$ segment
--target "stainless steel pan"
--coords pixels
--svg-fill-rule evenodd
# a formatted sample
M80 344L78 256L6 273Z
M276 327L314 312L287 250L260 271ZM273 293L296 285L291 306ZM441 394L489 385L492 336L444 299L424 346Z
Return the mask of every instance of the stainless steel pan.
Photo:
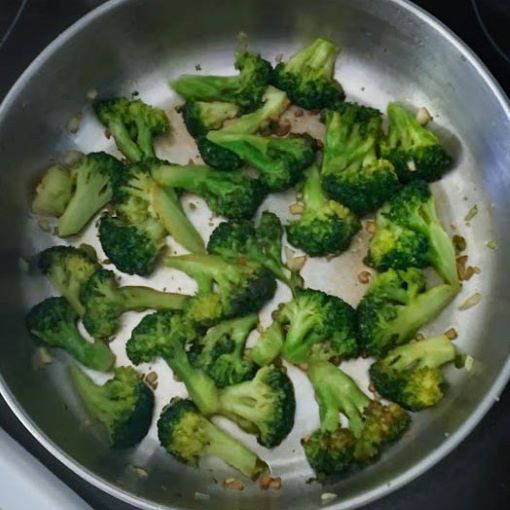
M24 73L0 107L0 255L1 315L0 356L0 390L20 420L50 452L90 483L128 502L143 508L230 510L352 508L376 499L418 476L453 449L472 429L495 400L509 377L510 283L509 260L510 238L510 110L506 98L482 64L451 32L421 10L402 0L280 0L228 0L179 2L166 0L112 0L75 24L46 49ZM96 89L100 95L139 92L144 100L167 108L174 123L174 137L159 146L159 155L183 162L196 153L171 107L175 100L166 84L169 79L200 64L204 72L230 72L236 33L246 32L250 47L273 59L280 53L287 55L302 43L318 35L330 36L344 46L337 70L350 98L383 108L391 98L428 107L435 117L434 129L439 130L458 160L457 168L435 187L444 221L468 240L470 264L479 266L482 273L466 283L460 296L427 331L436 333L454 325L459 332L459 346L475 357L472 371L447 370L452 386L443 404L416 417L410 434L372 467L326 488L304 482L311 475L298 441L317 424L316 406L307 380L296 370L291 370L300 402L293 436L273 452L259 450L284 481L281 491L263 492L248 484L244 492L225 491L220 482L230 471L215 463L213 472L192 470L176 463L158 447L153 431L136 451L114 452L108 449L98 427L88 425L65 375L65 357L57 354L54 364L39 366L33 341L26 334L23 321L26 308L52 291L30 264L31 255L56 241L28 215L27 200L30 185L40 170L70 150L114 149L91 114L88 92ZM365 289L355 280L364 254L360 238L350 252L333 261L308 261L304 272L309 284L338 294L355 304ZM160 372L158 406L184 390L162 366L152 366ZM154 286L192 290L191 283L163 269L153 279ZM127 362L122 344L137 318L128 316L122 333L113 345L120 363ZM75 136L65 131L66 122L77 112L84 113L80 130ZM480 305L460 313L458 305L476 291L482 295ZM347 364L347 370L365 384L366 361ZM268 206L287 215L288 196L273 196ZM198 211L193 218L206 234L210 228L206 213ZM338 493L338 500L321 505L323 491ZM476 203L479 212L467 225L463 218ZM497 250L487 249L489 239L497 241ZM93 240L93 228L82 237ZM252 437L242 436L253 447Z

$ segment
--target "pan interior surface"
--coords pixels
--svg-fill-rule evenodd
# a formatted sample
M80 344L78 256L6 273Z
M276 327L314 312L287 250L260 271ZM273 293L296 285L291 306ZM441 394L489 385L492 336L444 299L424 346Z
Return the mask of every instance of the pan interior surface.
M3 333L0 337L0 389L22 421L51 452L89 481L130 503L146 508L229 510L351 508L364 504L417 476L452 449L481 418L508 379L509 277L504 255L510 247L510 113L501 94L474 57L444 29L421 12L399 1L341 0L294 1L246 0L171 2L164 0L126 0L111 2L87 16L52 44L21 78L0 109L0 201L2 205L0 293ZM185 72L232 74L232 61L241 31L251 50L258 51L273 63L280 53L286 57L315 36L329 37L343 46L336 71L349 99L384 109L390 100L428 108L435 120L432 126L455 156L456 168L433 187L442 217L450 233L466 238L470 264L482 270L468 282L451 306L422 332L438 334L454 326L458 333L457 347L475 358L471 371L447 368L446 378L452 383L442 404L413 417L413 426L405 438L372 467L327 486L305 483L313 476L298 440L318 425L317 408L310 385L300 370L289 368L298 402L295 428L287 440L271 452L257 445L255 439L232 428L228 428L269 462L275 475L283 478L282 490L265 492L247 481L244 492L225 490L221 482L233 472L219 462L209 461L198 471L176 463L158 446L155 426L137 449L121 452L110 450L99 428L90 424L67 379L65 356L55 353L55 362L41 367L33 340L26 333L23 320L27 309L53 292L33 265L33 255L58 241L28 213L29 191L43 168L74 151L116 150L91 112L90 91L97 91L100 97L138 92L142 100L166 109L173 125L172 135L159 143L157 156L183 164L198 154L174 108L178 101L167 81ZM308 286L336 294L355 306L366 289L357 279L367 249L367 231L360 234L349 251L334 260L309 259L302 271ZM141 366L142 371L158 371L157 411L184 390L162 363ZM159 269L149 280L155 288L192 293L193 282L168 269ZM184 197L186 210L206 238L217 223L197 197ZM126 314L122 330L112 345L119 364L128 364L123 345L141 314ZM261 206L287 218L293 193L273 195ZM366 388L368 360L357 360L342 366ZM291 111L288 115L296 131L307 130L322 134L317 119L295 117ZM102 258L94 225L73 241L93 244ZM83 114L79 131L73 135L66 130L67 121L77 113ZM457 308L474 293L482 295L479 305L464 312ZM320 503L323 492L333 492L339 497L328 505ZM123 275L122 283L137 284L148 280ZM262 322L268 324L272 304L262 311ZM276 300L289 300L290 294L281 287ZM467 222L464 218L475 205L479 213ZM496 241L496 250L486 247L489 241ZM179 250L170 240L170 250ZM189 203L199 205L192 212Z

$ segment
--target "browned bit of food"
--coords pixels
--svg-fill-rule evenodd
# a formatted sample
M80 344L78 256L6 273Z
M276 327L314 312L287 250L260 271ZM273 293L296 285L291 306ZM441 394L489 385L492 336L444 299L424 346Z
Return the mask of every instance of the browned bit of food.
M450 340L454 340L458 337L458 333L454 327L450 328L444 333L446 337L450 339Z
M480 303L481 299L481 294L479 293L475 293L472 295L461 304L458 308L461 311L467 310L475 306Z
M277 128L275 132L276 136L282 137L286 135L290 132L291 128L291 124L290 123L286 118L279 123Z
M303 117L304 113L304 110L300 108L296 108L295 113L294 111L294 116L297 118Z
M465 250L467 245L464 237L456 234L457 235L454 235L452 239L455 249L456 253L460 253L464 251Z
M244 484L241 480L231 477L224 479L223 486L226 488L230 490L236 490L241 491L245 488Z
M363 284L368 284L370 280L371 276L371 272L365 270L358 273L358 281Z
M368 233L372 234L375 233L376 229L376 225L374 220L367 220L365 224L365 229Z

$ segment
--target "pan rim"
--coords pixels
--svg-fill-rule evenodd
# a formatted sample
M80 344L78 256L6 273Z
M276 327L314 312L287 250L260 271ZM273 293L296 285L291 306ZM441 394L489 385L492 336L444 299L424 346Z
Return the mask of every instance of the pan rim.
M496 401L510 378L510 359L508 359L490 389L467 420L435 450L421 460L414 466L395 478L390 483L384 482L369 491L354 497L321 508L332 510L354 509L374 501L394 491L412 481L430 469L458 446L474 429ZM0 372L0 393L16 417L37 441L54 457L76 474L97 488L125 502L147 510L179 509L158 504L137 496L111 483L84 467L58 446L36 425L17 401ZM450 29L430 13L408 0L386 0L400 7L427 24L450 44L473 66L489 89L510 121L510 101L498 82L473 50ZM132 0L110 0L91 11L71 25L54 39L30 64L12 86L0 105L0 124L15 101L19 91L34 73L38 71L55 51L66 43L95 19Z

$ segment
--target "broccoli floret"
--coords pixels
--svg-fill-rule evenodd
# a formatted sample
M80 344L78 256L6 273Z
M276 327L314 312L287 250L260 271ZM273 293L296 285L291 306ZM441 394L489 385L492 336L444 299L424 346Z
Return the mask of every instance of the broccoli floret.
M342 111L327 111L325 115L326 133L324 154L321 172L323 186L327 194L350 209L357 214L362 215L377 209L397 191L398 179L392 164L387 160L378 157L377 148L382 132L381 126L382 122L380 111L353 104L343 106Z
M232 103L222 102L217 101L211 102L195 101L191 100L186 102L182 109L182 113L183 119L188 131L192 136L197 138L205 135L211 130L216 129L220 129L225 121L234 118L240 113L240 107Z
M184 166L167 164L152 168L152 174L155 180L163 186L181 189L198 194L204 198L212 211L218 214L232 219L251 218L255 213L267 194L266 188L259 180L248 177L242 171L224 172L202 165L192 165Z
M285 336L282 326L277 322L275 321L261 333L256 343L252 349L250 355L250 359L260 366L266 366L272 363L281 353Z
M436 286L426 290L426 281L425 276L421 270L416 268L410 268L406 270L389 270L376 276L359 305L357 310L358 330L358 338L362 350L371 355L378 356L384 355L387 351L400 344L404 343L415 335L419 328L432 320L448 305L458 292L456 287L444 284Z
M316 145L314 140L309 135L290 135L284 138L274 137L265 137L257 135L232 133L221 130L210 132L207 136L208 140L235 153L240 159L260 172L260 178L270 191L283 191L296 184L303 177L303 171L314 162Z
M164 310L176 310L184 308L189 298L185 295L158 291L149 287L139 286L119 286L117 278L113 272L105 269L98 269L83 286L79 297L85 308L85 313L83 317L83 323L88 332L95 338L108 339L112 337L119 328L121 315L128 311L142 311L147 309Z
M114 138L118 148L126 158L132 162L137 162L147 158L155 157L153 142L154 137L167 133L170 127L168 118L163 110L149 105L138 99L130 100L124 97L97 101L95 105L95 111L99 120L108 130Z
M451 239L445 231L437 214L435 200L426 182L422 181L414 181L406 186L381 209L377 217L375 236L371 239L368 261L379 271L390 268L399 269L405 269L410 266L423 267L430 264L434 267L445 281L453 286L459 287L459 281L457 272L455 248Z
M295 398L292 383L286 374L276 367L271 366L260 369L252 380L221 389L217 387L212 379L202 370L192 365L185 349L185 342L197 337L196 333L183 314L168 312L158 312L143 318L139 325L134 329L131 338L127 341L126 349L129 359L136 364L158 357L163 358L186 387L191 398L204 416L223 415L234 421L246 431L257 435L258 440L262 445L270 448L278 445L287 435L293 427L295 408Z
M47 169L36 187L34 196L31 207L34 214L45 216L59 217L63 214L72 195L72 179L69 170L61 165L53 165Z
M258 317L255 313L244 317L225 321L209 329L205 336L194 342L189 352L190 360L194 366L203 370L213 379L217 387L221 388L252 379L258 370L258 366L245 357L245 347L248 336L258 322Z
M267 464L239 441L212 423L202 415L192 401L175 398L164 409L158 421L158 435L160 443L166 451L179 461L193 467L198 467L200 458L206 456L212 456L220 458L249 478L256 479L265 472L269 471Z
M286 227L288 242L312 256L325 256L329 254L336 254L346 250L349 246L354 236L361 228L360 221L348 208L333 200L327 199L322 189L319 171L316 165L312 165L308 170L303 188L303 195L302 199L304 208L303 212L299 218L290 222Z
M152 272L158 256L166 245L165 240L168 232L179 243L193 253L205 253L205 245L200 235L184 212L178 196L173 189L164 189L155 182L151 175L151 169L166 163L158 160L148 160L130 166L116 184L113 199L113 204L116 216L102 218L99 230L99 237L107 257L123 272L146 275Z
M329 295L321 291L310 289L305 289L298 292L291 302L282 304L273 314L273 320L280 324L285 333L285 338L282 348L282 356L288 361L295 364L305 363L315 360L328 360L334 358L346 359L357 355L358 350L356 338L356 317L355 310L348 304L338 297Z
M82 245L78 248L67 246L57 246L51 247L41 252L38 257L38 265L40 270L50 281L57 291L61 293L68 301L77 313L82 316L85 310L83 305L80 300L80 290L90 277L100 268L95 251L91 246L86 245Z
M81 159L70 168L73 191L72 196L58 222L58 236L65 237L79 233L98 211L106 205L112 198L114 184L124 170L123 164L115 158L103 152L89 154Z
M314 388L316 400L319 406L320 420L320 429L314 432L309 440L305 439L302 442L308 462L320 477L341 473L357 465L372 462L378 457L386 445L399 439L409 426L410 420L409 416L399 405L391 403L386 406L369 398L347 374L328 362L313 362L308 369L308 376ZM340 422L340 412L348 419L348 428L343 428Z
M101 371L109 371L113 366L115 359L114 355L106 345L99 341L92 343L83 338L77 327L78 315L64 297L53 297L46 299L32 308L28 314L26 321L28 330L46 346L60 348L70 353L77 361L90 368Z
M113 378L108 381L103 385L97 385L78 367L74 366L70 368L73 381L89 411L91 415L104 425L107 430L110 441L113 448L129 448L140 442L146 435L151 425L154 406L154 396L152 391L143 381L140 375L131 367L121 367L115 369Z
M282 238L283 230L279 218L273 213L264 210L257 227L253 222L248 220L233 220L219 224L210 236L207 248L209 253L221 256L230 260L236 260L243 256L262 265L271 271L275 277L286 284L294 291L304 285L298 271L292 271L283 265L282 258Z
M256 312L268 301L273 298L276 288L276 282L271 272L260 264L241 258L234 262L225 260L218 256L212 255L185 255L165 258L165 265L182 271L195 279L198 285L198 292L197 297L187 308L188 317L204 325L209 325L224 318L231 318ZM212 310L214 314L212 318L208 313Z
M171 82L171 87L187 100L206 101L220 101L234 103L247 110L253 110L259 106L266 88L272 80L272 66L259 55L247 52L236 53L235 66L240 73L236 76L226 76L194 75L185 74Z
M286 92L293 103L304 108L313 110L332 107L343 100L345 95L341 85L334 79L335 63L340 50L333 42L322 38L317 39L290 58L288 62L278 64L275 69L274 76L275 85Z
M239 169L243 166L243 160L233 152L210 141L205 135L197 139L197 147L202 160L210 167L224 171L230 172Z
M370 367L370 378L377 391L381 396L397 403L408 410L417 411L436 405L443 397L445 382L440 366L454 361L456 357L456 348L446 335L440 335L398 347L390 351L384 358L377 361Z
M389 129L388 134L381 146L383 156L392 162L400 180L405 183L417 179L421 179L431 182L439 179L442 175L453 163L453 159L441 145L436 135L428 129L420 124L414 116L395 103L389 103L387 110L389 121Z

